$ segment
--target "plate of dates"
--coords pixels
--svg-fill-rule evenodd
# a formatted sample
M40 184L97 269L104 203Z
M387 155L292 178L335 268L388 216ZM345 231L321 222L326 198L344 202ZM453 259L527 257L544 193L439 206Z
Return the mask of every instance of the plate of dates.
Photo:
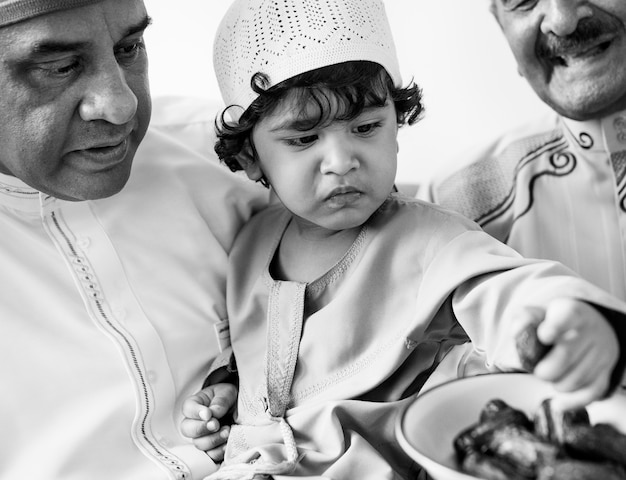
M626 392L622 391L605 400L595 402L582 409L560 413L551 407L550 398L556 393L551 385L528 373L497 373L464 378L445 383L423 393L403 410L396 425L396 434L401 447L436 480L613 480L626 479Z

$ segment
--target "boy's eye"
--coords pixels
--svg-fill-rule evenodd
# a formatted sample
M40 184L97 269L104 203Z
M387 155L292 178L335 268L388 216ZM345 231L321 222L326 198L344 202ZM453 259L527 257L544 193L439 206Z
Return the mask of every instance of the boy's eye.
M287 144L291 146L305 146L310 144L316 141L318 137L317 135L307 135L305 136L287 139Z
M369 123L357 126L355 129L356 133L361 134L366 134L371 133L377 128L381 126L382 125L378 122L373 122L375 123Z

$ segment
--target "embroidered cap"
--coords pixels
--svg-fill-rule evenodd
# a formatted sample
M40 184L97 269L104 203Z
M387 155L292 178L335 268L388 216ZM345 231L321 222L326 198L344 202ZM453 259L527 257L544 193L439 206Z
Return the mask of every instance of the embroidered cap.
M99 2L103 0L0 0L0 28L26 20L38 16L60 10L69 9Z
M383 3L379 0L235 0L222 20L215 37L213 57L215 72L223 99L227 107L234 105L241 107L227 110L234 122L258 96L251 88L251 79L257 73L264 73L268 78L268 88L299 74L319 68L348 61L369 61L377 63L384 67L396 85L401 87L401 76L395 46Z

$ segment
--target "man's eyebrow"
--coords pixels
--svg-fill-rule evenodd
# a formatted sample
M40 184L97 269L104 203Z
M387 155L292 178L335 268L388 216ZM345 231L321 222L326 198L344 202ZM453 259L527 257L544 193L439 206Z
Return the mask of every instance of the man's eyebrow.
M44 55L54 53L60 53L82 49L90 43L84 41L74 42L67 42L51 40L47 40L35 44L32 49L32 53L35 55ZM152 18L146 15L143 19L127 28L123 35L123 38L142 32L152 23Z
M125 37L130 36L137 33L142 32L147 29L148 26L151 25L153 20L150 16L146 15L143 19L136 24L128 28L124 36Z

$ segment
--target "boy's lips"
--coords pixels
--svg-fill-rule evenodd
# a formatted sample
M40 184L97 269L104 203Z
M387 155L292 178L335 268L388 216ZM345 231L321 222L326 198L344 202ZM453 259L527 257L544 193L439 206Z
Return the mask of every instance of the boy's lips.
M361 193L357 188L350 186L340 186L342 187L337 187L335 188L327 195L326 200L333 198L333 197L345 195L357 193Z
M348 186L341 186L343 187L338 187L332 190L325 200L331 207L342 207L349 204L353 203L359 200L363 192L354 187Z

